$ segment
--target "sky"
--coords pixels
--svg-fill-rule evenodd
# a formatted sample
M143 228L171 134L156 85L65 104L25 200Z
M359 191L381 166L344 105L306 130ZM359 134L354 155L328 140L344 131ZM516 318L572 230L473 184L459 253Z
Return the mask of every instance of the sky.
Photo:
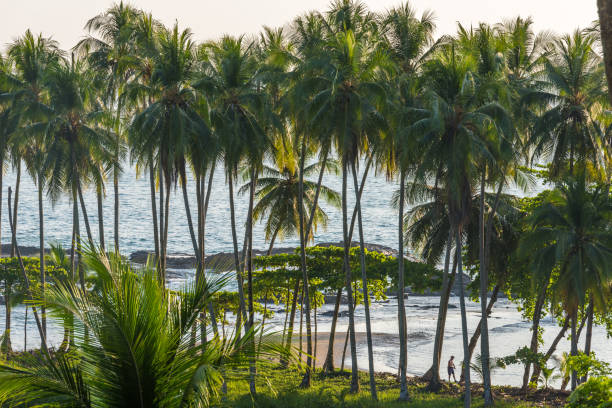
M165 24L170 25L177 21L181 27L191 27L196 40L203 41L217 38L224 34L257 34L263 25L275 27L284 25L296 16L310 10L326 11L330 0L132 0L128 3L150 12ZM411 4L420 14L428 8L435 12L438 27L437 35L454 33L458 22L467 25L483 22L495 23L517 15L533 17L535 31L550 30L557 33L571 32L577 27L585 27L597 18L596 0L412 0ZM36 33L40 32L57 40L63 48L70 48L85 34L83 27L87 20L112 5L113 0L0 0L2 19L0 26L0 47L8 44L28 28ZM383 11L399 4L399 0L364 0L372 11Z

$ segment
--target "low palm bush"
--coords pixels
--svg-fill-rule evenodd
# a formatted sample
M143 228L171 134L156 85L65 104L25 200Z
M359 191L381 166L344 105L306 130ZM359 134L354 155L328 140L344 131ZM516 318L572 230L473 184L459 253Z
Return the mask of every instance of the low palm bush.
M223 279L188 285L181 291L169 291L157 280L154 268L147 268L137 271L120 256L112 254L108 257L102 251L88 250L83 255L84 267L95 283L85 290L71 281L58 282L46 293L45 304L53 317L62 318L69 315L72 319L64 319L71 334L70 346L67 352L52 351L25 356L13 361L0 363L0 404L14 405L72 407L206 407L217 398L225 378L246 372L243 368L255 355L254 340L260 338L252 328L241 336L213 337L205 341L193 341L194 330L199 324L198 317L213 296L224 284ZM257 348L259 353L279 352L263 335L264 344Z

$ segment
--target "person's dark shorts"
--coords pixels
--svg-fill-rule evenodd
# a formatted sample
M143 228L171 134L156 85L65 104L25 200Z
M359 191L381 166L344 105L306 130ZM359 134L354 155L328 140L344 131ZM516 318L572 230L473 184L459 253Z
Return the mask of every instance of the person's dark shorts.
M450 367L447 368L448 372L449 377L450 375L454 375L454 368Z

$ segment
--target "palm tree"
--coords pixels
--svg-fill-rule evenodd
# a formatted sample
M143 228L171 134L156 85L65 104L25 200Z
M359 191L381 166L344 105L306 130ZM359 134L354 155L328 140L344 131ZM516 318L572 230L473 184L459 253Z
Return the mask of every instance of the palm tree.
M237 275L240 304L239 318L247 321L247 330L254 325L254 313L252 283L252 214L255 188L258 174L262 165L263 156L270 146L270 141L264 125L268 123L268 107L264 99L264 95L259 88L257 62L253 43L247 43L243 37L235 38L226 36L216 43L206 43L201 48L201 53L204 64L203 77L196 86L211 100L210 121L218 138L224 159L229 188L230 213L234 251L234 261ZM239 258L236 228L233 186L239 165L243 160L249 170L250 176L250 192L245 239L247 252L247 261L248 317L243 288L242 267ZM251 367L251 379L250 383L251 393L255 394L254 371L254 363Z
M575 179L571 178L558 185L546 201L536 208L530 218L532 229L521 244L523 253L530 252L531 268L538 277L549 274L554 268L558 268L558 276L552 285L552 292L571 319L571 355L577 355L577 329L578 309L585 305L587 294L592 297L596 305L603 305L605 296L609 295L609 283L612 279L609 262L612 252L612 237L608 227L612 208L610 199L608 186L590 187L582 173ZM575 371L572 375L572 390L578 385Z
M114 198L114 236L115 250L119 251L119 199L118 182L121 170L120 164L123 157L122 135L123 131L121 116L123 112L122 98L120 98L121 88L129 75L129 69L133 62L131 49L134 44L134 30L135 20L141 12L129 5L122 2L115 4L100 14L92 18L86 23L85 28L90 34L82 40L75 46L75 50L89 54L90 63L98 70L106 73L108 79L103 98L106 105L111 112L115 111L109 127L114 132L115 138L113 174Z
M435 28L433 13L426 11L419 20L408 2L389 11L383 18L383 31L386 44L395 65L395 80L391 81L390 88L400 90L392 93L391 111L388 115L393 137L387 139L392 145L385 149L380 149L383 153L382 164L386 169L388 175L392 174L397 166L399 173L399 181L400 185L398 211L398 310L400 349L399 369L400 373L400 400L409 400L406 380L407 358L407 341L406 318L404 302L404 211L406 174L416 157L415 141L410 127L419 117L418 95L421 90L417 75L423 62L431 52L433 43L432 35Z
M602 144L593 122L594 112L601 109L607 101L600 57L595 50L595 38L593 34L577 31L570 35L566 35L554 41L552 53L545 60L543 73L544 89L534 89L525 96L526 101L541 101L549 106L536 125L530 142L533 147L534 158L547 154L551 157L552 175L558 176L567 170L570 174L574 174L574 166L577 162L581 168L587 161L598 167L604 167L601 149Z
M73 58L69 61L62 61L50 68L45 83L49 93L49 100L46 108L47 112L44 119L31 125L31 131L42 135L46 151L42 174L48 174L47 189L53 201L64 191L70 192L73 205L73 229L77 247L80 245L78 198L82 198L82 186L86 184L99 169L91 159L92 157L111 162L109 140L104 136L108 135L97 126L101 115L100 107L96 103L97 88L92 71L88 70L84 62ZM83 216L90 245L93 239L85 211ZM73 277L76 272L74 250L71 254ZM84 286L84 274L79 275L81 285Z
M448 212L457 254L462 254L462 245L465 229L470 220L474 186L481 170L479 166L483 159L494 157L487 143L482 143L481 138L502 133L506 120L498 121L503 115L503 108L494 102L483 100L483 91L487 89L486 84L477 77L477 66L471 56L457 53L457 43L454 41L442 48L438 56L427 63L424 70L429 89L428 102L429 116L414 125L422 134L420 142L423 147L420 164L415 173L415 179L419 185L426 185L429 176L444 190L444 196L448 197ZM464 352L464 359L467 363L469 357L467 323L463 290L462 256L457 257ZM464 401L466 407L471 405L469 364L464 364L466 395Z
M45 176L43 170L45 157L42 137L28 131L31 124L44 119L46 98L44 81L48 71L54 65L58 63L61 53L56 42L41 35L35 36L28 29L24 35L13 42L9 48L8 53L14 63L15 73L10 78L12 86L11 96L21 116L21 125L22 131L17 143L23 155L19 155L18 172L18 179L21 172L21 159L25 160L26 167L38 186L40 275L42 295L44 298L45 281L43 192L45 185ZM17 211L19 186L17 185L15 191L15 201L13 218L17 228ZM46 319L43 307L42 320L43 329L46 333Z
M79 359L70 354L57 353L52 357L26 357L16 365L0 364L0 402L15 404L52 404L63 406L96 407L107 406L167 406L171 407L208 406L217 398L223 371L233 367L240 368L246 360L257 353L265 354L274 348L265 340L263 346L256 350L251 347L257 330L248 330L240 340L231 335L223 340L216 338L203 345L190 345L189 333L196 324L199 313L224 284L224 280L188 286L181 290L169 292L156 277L155 270L148 269L136 271L116 253L108 256L97 249L84 252L84 265L96 281L95 290L86 292L70 281L59 281L48 291L46 303L57 314L74 313L76 321L72 326Z
M313 62L320 67L318 75L310 81L316 91L309 108L314 131L322 133L326 132L332 137L342 165L343 183L342 195L343 227L347 296L352 299L352 275L349 264L349 250L347 216L347 177L350 170L353 175L353 181L356 198L357 220L360 237L362 286L368 288L365 266L365 257L357 168L356 163L360 155L378 136L383 124L381 113L381 106L384 101L384 90L377 75L385 57L383 52L377 52L377 40L372 31L374 24L373 15L367 11L364 4L346 0L333 3L327 17L329 30L323 50L322 58ZM377 399L372 348L372 339L370 323L369 298L366 289L364 299L370 380L370 391L373 398ZM349 327L351 342L352 374L351 391L356 392L359 388L357 368L353 305L349 301Z
M268 253L270 254L277 239L282 239L297 234L299 229L299 214L297 210L299 198L299 183L295 165L292 169L285 167L280 171L269 166L264 166L262 175L258 179L258 185L256 193L258 200L253 210L253 220L265 220L264 230L266 239L270 242ZM316 182L304 180L304 214L309 217L314 203L314 197L319 187L323 198L329 204L340 207L340 197L337 192L324 185L319 186ZM317 205L314 217L314 227L326 227L328 220L327 215L321 207ZM304 172L305 177L313 176L319 172L319 167L323 163L317 162L305 167ZM335 170L334 163L327 161L327 170ZM248 189L248 184L240 188L239 193L245 193Z
M194 148L206 152L205 146L210 143L211 137L209 127L195 109L195 92L190 83L195 77L197 68L195 47L189 30L179 31L177 24L171 29L163 29L158 35L158 53L154 56L150 82L151 93L158 97L143 110L134 116L130 130L130 138L134 151L141 153L151 161L150 153L156 150L159 174L160 192L160 280L165 283L165 259L167 244L169 193L171 187L179 178L185 197L187 188L186 167L189 150ZM198 266L200 266L199 251L195 236L189 203L184 201L190 233ZM162 187L167 191L168 195L164 199Z

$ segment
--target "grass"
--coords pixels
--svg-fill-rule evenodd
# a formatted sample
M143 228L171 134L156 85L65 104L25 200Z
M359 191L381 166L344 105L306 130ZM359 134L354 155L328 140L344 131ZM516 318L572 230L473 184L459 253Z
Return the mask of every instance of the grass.
M298 371L267 368L258 370L257 383L258 395L254 398L250 397L248 383L243 380L236 380L228 383L228 396L224 406L240 408L318 408L322 407L337 408L391 408L399 407L422 408L436 408L463 407L462 388L454 384L445 384L441 392L437 394L426 391L424 383L417 379L411 379L409 383L410 402L398 402L399 386L395 377L387 374L377 374L378 402L371 400L369 393L367 373L360 373L361 392L357 394L349 394L350 374L342 373L330 375L314 374L311 389L300 389L301 375ZM541 401L525 402L519 397L509 395L506 388L500 388L495 390L497 408L511 408L554 407L559 403L548 405ZM473 407L482 407L484 402L476 390L473 394Z

